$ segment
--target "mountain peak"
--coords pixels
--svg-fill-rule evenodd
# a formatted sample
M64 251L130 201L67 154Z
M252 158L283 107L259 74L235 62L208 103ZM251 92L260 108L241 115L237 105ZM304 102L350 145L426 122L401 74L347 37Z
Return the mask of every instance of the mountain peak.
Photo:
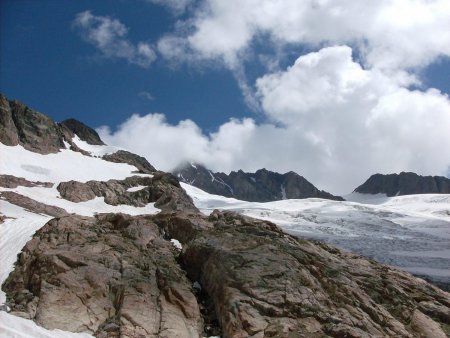
M450 194L450 179L442 176L422 176L412 172L402 172L399 174L382 174L378 173L371 176L366 182L359 186L353 191L365 194L386 194L388 197L395 196L418 194L437 193Z
M63 121L60 124L68 128L72 132L77 135L80 139L92 145L104 145L104 142L100 138L97 132L83 123L75 119L71 118Z

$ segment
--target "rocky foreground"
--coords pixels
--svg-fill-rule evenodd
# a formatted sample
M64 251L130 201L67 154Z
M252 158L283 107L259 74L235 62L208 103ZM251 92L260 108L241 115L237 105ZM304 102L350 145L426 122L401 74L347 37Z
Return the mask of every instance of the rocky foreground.
M420 279L395 269L325 245L296 238L284 233L274 224L230 213L214 212L208 217L196 212L193 205L190 212L176 211L174 206L154 216L131 216L120 214L102 214L92 218L71 215L53 219L38 231L19 256L16 268L3 285L13 314L35 320L39 325L76 332L88 331L97 337L196 337L218 333L225 337L445 337L449 333L450 315L450 295ZM170 239L177 239L183 246L181 251L172 245Z

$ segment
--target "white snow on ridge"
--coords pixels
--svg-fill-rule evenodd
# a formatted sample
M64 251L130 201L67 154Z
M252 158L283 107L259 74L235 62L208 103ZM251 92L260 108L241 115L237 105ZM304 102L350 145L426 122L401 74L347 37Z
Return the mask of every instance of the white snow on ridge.
M44 155L29 151L20 146L7 146L0 143L0 173L12 175L25 178L31 181L44 181L56 183L65 181L74 180L81 182L92 180L106 181L110 179L123 179L132 175L137 168L127 164L110 162L97 158L86 156L74 151L63 149L59 153Z
M56 187L51 188L39 187L26 187L20 186L14 189L0 188L0 191L13 191L37 201L43 203L59 207L64 209L69 213L73 213L84 216L92 216L98 213L117 213L119 212L131 215L154 214L160 212L160 209L154 207L154 203L150 203L143 207L136 207L128 205L118 205L116 206L105 203L104 198L102 197L97 197L91 200L83 202L72 202L65 199L61 198L59 193Z
M272 221L291 234L325 241L343 249L359 253L384 263L398 266L409 272L425 275L450 282L450 273L448 268L450 264L450 195L434 194L390 197L382 196L353 196L354 200L358 199L366 203L344 202L313 198L297 200L284 200L264 203L248 202L209 194L197 188L182 183L182 186L193 199L196 206L205 214L211 213L214 209L235 211L253 217Z
M72 140L79 148L88 152L93 156L96 157L102 157L102 156L114 153L120 150L125 150L123 149L118 147L105 145L92 145L82 140L77 136L76 134Z

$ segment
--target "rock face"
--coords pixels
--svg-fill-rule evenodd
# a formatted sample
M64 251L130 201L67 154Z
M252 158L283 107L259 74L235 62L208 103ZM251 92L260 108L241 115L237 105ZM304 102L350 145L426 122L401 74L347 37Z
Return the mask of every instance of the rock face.
M87 330L100 337L197 337L203 334L201 315L210 312L220 327L222 337L443 337L450 321L450 295L420 279L353 254L344 253L326 245L298 239L283 233L276 225L231 213L214 212L209 217L181 212L134 217L117 214L106 214L91 218L71 216L54 219L37 232L21 253L15 270L2 287L7 292L8 304L16 315L34 319L40 325L77 332ZM176 238L184 245L181 254L169 243L168 238ZM203 296L196 299L193 283L200 289Z
M112 154L104 155L102 158L105 160L116 163L126 163L134 166L138 169L140 173L150 174L156 171L156 170L145 158L129 152L124 150L120 150Z
M13 176L14 175L0 175L0 187L11 188L15 188L19 186L32 187L45 187L49 188L53 186L53 183L49 182L35 182L27 180L25 178Z
M259 170L254 173L246 173L241 170L237 172L232 171L229 175L222 173L215 173L198 164L188 164L179 168L173 172L182 182L190 184L210 193L247 201L262 202L272 201L286 199L298 199L314 197L336 200L343 200L343 198L317 189L317 188L301 176L291 171L284 174L280 174L263 169Z
M44 214L55 217L61 217L69 214L64 209L55 206L42 203L28 197L12 191L0 191L0 198L7 201L12 204L22 207L31 212L40 214Z
M17 101L9 101L2 95L0 95L0 142L6 145L13 146L20 144L26 149L31 151L38 152L43 154L54 153L65 147L63 140L71 140L72 136L70 130L60 126L47 116L32 110L23 104Z
M440 194L450 194L450 179L440 176L420 176L411 172L402 172L399 174L391 174L387 175L379 174L372 175L366 182L355 189L355 192L367 194L376 194L380 193L385 194L389 197L394 196L417 194L425 194L429 193Z
M190 278L198 281L213 300L216 313L221 325L223 337L412 337L446 337L441 327L450 320L450 295L410 275L352 254L347 254L328 246L294 238L283 233L273 224L254 220L234 214L215 212L208 218L214 225L213 230L203 232L184 246L181 258Z
M60 123L60 125L67 127L71 132L79 136L80 139L92 145L104 145L103 141L100 138L97 132L93 129L87 126L81 122L77 120L73 119L67 119Z
M0 93L0 142L6 145L11 146L21 145L27 150L44 154L55 153L62 149L66 148L64 142L68 143L72 150L81 152L87 155L85 151L79 149L72 141L75 133L79 134L80 139L92 144L103 144L95 130L91 129L80 122L73 119L67 120L62 123L56 123L49 117L38 112L34 111L19 101L10 101Z
M74 332L91 332L97 337L199 337L202 333L202 321L197 302L190 283L176 261L177 251L169 241L164 239L162 230L148 217L134 217L118 214L105 214L95 218L72 216L51 220L29 241L20 255L17 267L4 284L4 288L8 293L13 314L35 320L38 324L50 329L62 329Z
M161 172L155 172L153 177L143 177L137 176L129 177L123 180L110 180L106 182L90 181L83 183L75 181L63 182L58 185L57 189L60 193L61 197L73 202L81 202L90 200L96 197L104 197L105 203L112 205L126 204L138 207L142 207L149 203L155 202L155 206L165 211L181 211L198 212L191 199L181 187L177 179L170 174ZM139 190L133 191L128 191L128 189L138 186Z

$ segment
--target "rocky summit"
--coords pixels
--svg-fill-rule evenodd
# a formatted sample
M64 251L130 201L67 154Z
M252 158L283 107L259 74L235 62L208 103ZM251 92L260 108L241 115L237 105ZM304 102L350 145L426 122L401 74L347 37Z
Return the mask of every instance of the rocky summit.
M179 178L182 182L192 185L212 194L235 198L240 200L256 202L264 202L288 199L321 198L335 200L344 200L342 197L333 195L317 188L303 177L292 171L284 174L281 174L264 169L259 170L254 173L247 173L240 170L236 172L232 171L230 174L220 173L215 173L199 164L187 163L174 170L173 174Z
M402 172L399 174L391 174L387 175L379 174L372 175L367 181L355 189L355 192L367 194L385 194L389 197L393 196L397 196L417 194L450 194L450 179L440 176L421 176L411 172Z
M78 129L64 127L20 104L2 99L1 121L3 151L12 161L0 164L5 172L0 174L0 251L4 265L0 266L0 275L6 302L0 309L0 335L60 337L60 331L35 331L60 329L66 337L76 333L102 338L123 337L221 337L225 338L302 337L447 337L450 333L450 294L410 274L319 242L302 239L285 233L275 223L245 216L235 212L214 210L208 215L201 213L174 175L155 170L146 160L136 155L118 150L107 158L94 156L76 143ZM235 173L238 178L265 182L274 197L283 186L288 199L296 190L288 183L303 181L294 174L276 175L262 169L255 174ZM89 164L90 179L71 163L81 158ZM65 173L55 172L56 161L65 161ZM255 187L253 192L262 199L264 195ZM88 145L104 147L95 139ZM32 167L24 155L35 158ZM14 176L13 172L21 172L25 177ZM19 159L12 159L11 154L18 154ZM75 145L68 150L65 143ZM82 127L81 133L90 131Z

